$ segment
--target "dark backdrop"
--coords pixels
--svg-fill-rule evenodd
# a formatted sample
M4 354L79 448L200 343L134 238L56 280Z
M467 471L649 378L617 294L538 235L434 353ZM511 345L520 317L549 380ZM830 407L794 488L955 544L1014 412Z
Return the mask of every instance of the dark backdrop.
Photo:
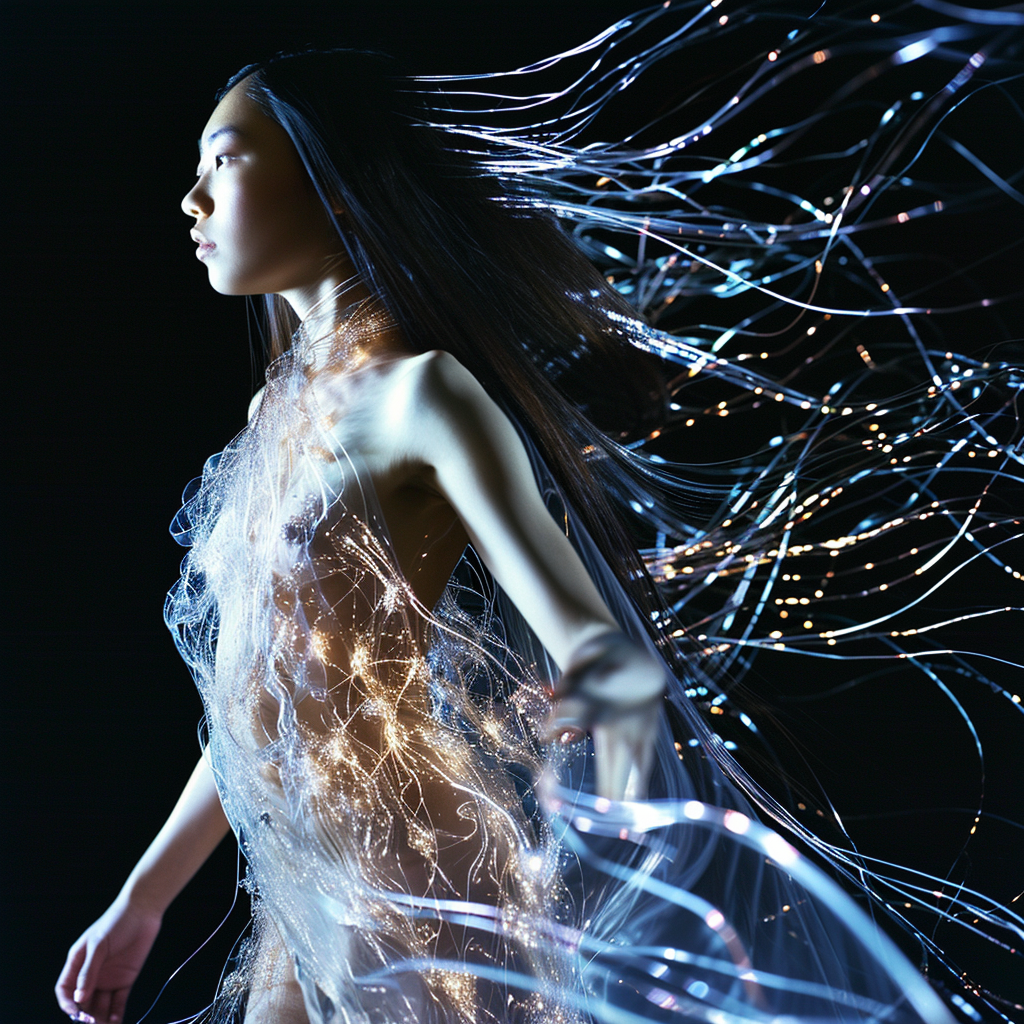
M478 0L378 0L374 3L198 0L101 3L8 0L1 6L7 244L3 413L9 418L4 435L4 742L8 783L4 785L0 941L0 1024L32 1024L61 1019L50 991L70 942L107 904L163 819L196 759L200 703L161 621L162 602L182 553L165 532L183 486L242 425L256 375L249 353L246 303L211 292L178 204L194 179L195 143L219 86L240 66L280 49L307 43L378 46L410 57L425 71L485 70L518 65L582 41L633 7L627 0L522 0L506 5ZM236 854L226 842L167 916L165 930L133 994L129 1017L139 1016L168 976L227 913L232 897ZM172 1021L205 1006L228 948L246 921L240 907L220 934L172 981L152 1020Z

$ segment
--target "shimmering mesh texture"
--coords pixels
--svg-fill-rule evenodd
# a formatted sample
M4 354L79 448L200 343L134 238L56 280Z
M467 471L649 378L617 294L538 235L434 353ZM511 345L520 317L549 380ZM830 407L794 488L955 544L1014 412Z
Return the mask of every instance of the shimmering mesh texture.
M487 654L466 643L446 657L447 675L431 673L426 656L432 634L447 648L446 627L417 604L396 566L369 484L317 403L315 380L359 371L346 342L373 329L372 319L360 314L326 354L303 339L273 368L261 403L248 428L207 469L177 522L193 546L167 610L205 701L212 759L226 808L249 865L249 888L319 1000L359 1019L363 1002L385 1004L398 1020L475 1018L474 981L439 967L417 973L416 985L357 985L355 980L403 959L420 961L439 956L504 966L509 956L524 965L541 989L571 973L558 949L536 949L514 937L531 929L533 918L552 919L568 896L558 876L557 848L543 819L527 820L508 765L534 776L542 763L531 733L547 702L527 665L517 672L514 698L500 704L470 701L466 676L484 671ZM407 896L486 903L511 938L491 938L410 910ZM260 956L273 957L273 942L263 935Z
M781 839L751 820L749 805L708 757L683 760L663 723L652 802L618 805L588 797L591 754L585 746L542 752L534 737L547 708L545 667L528 657L523 624L479 598L472 612L456 583L434 613L419 606L397 568L368 478L344 446L345 416L326 416L317 396L340 382L357 394L361 365L350 342L374 328L358 313L327 349L302 337L274 366L251 424L207 468L176 521L181 541L193 545L165 610L206 704L210 754L226 810L245 855L258 924L249 951L223 991L217 1011L226 1015L247 986L251 1000L294 970L312 1020L357 1022L627 1020L686 1011L707 1019L756 1020L781 1012L818 1019L866 1019L890 1005L893 1020L918 1020L933 998L916 974L843 894ZM625 630L644 643L640 624L585 536L571 526L574 541ZM693 709L684 712L686 734L710 748L715 741ZM553 494L538 460L539 483Z

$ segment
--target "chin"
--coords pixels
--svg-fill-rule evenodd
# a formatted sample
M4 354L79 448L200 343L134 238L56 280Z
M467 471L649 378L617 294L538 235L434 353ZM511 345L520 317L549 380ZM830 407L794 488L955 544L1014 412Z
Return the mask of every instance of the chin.
M209 276L209 282L214 291L220 294L228 296L240 296L258 294L254 289L245 287L241 282L219 279L217 275L211 273Z

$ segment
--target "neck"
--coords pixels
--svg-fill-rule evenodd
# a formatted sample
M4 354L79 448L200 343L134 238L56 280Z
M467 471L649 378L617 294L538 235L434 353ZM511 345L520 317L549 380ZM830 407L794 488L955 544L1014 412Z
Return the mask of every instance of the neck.
M409 344L386 308L357 278L326 291L320 303L309 308L295 341L308 372L317 373L328 368L343 371L355 369L377 359L413 354L415 350Z
M314 348L333 351L336 358L342 347L357 344L361 361L378 355L412 353L412 349L380 301L374 299L373 294L348 262L312 286L281 293L302 321L302 332L308 345Z
M307 332L312 336L325 332L346 315L346 311L367 300L372 294L347 261L344 265L338 266L314 284L281 292L281 297L287 301L302 322Z

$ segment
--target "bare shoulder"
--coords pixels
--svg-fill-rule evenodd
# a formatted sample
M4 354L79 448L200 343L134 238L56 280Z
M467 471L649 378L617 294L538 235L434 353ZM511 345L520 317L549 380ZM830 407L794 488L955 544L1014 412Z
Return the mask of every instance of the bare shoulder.
M490 401L484 389L468 369L451 353L441 350L431 350L403 361L399 371L410 396L417 406L429 408L438 403L445 404L453 400Z
M503 415L477 379L456 357L442 350L433 350L395 361L382 370L382 405L388 409L392 425L404 430L435 432L440 424L445 424L448 429L480 427L483 420Z
M445 351L434 350L403 360L390 371L394 375L388 386L391 426L396 432L395 442L419 463L436 467L443 462L460 462L497 449L507 449L515 433L507 417L476 378L456 357Z
M474 453L508 447L511 424L477 379L455 356L441 350L434 351L373 361L354 374L339 374L336 380L325 375L320 400L325 409L336 409L334 434L338 443L350 453L358 452L378 474L436 469L440 464L462 463L474 457Z

